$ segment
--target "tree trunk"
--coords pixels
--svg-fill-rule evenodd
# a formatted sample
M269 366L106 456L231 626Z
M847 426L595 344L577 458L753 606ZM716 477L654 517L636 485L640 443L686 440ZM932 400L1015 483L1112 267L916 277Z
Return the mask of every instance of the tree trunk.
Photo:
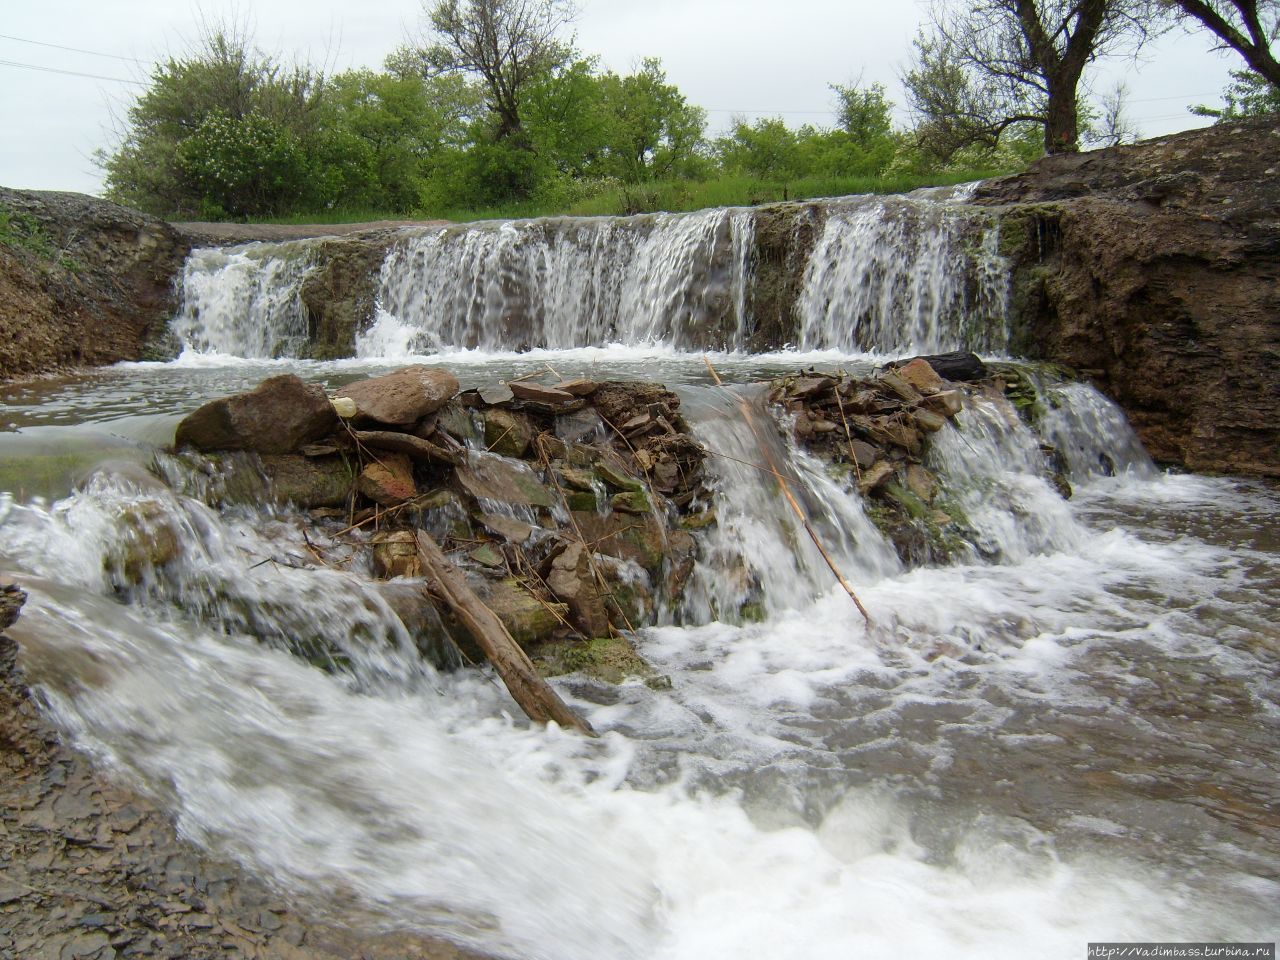
M1079 151L1079 122L1075 83L1061 84L1062 88L1051 84L1046 111L1045 126L1045 150L1047 154L1073 153Z
M430 588L441 597L471 634L495 668L514 699L532 720L544 723L552 721L592 737L597 736L590 725L571 710L536 671L532 663L496 616L469 587L461 573L448 561L440 547L428 533L419 529L416 533L418 555Z

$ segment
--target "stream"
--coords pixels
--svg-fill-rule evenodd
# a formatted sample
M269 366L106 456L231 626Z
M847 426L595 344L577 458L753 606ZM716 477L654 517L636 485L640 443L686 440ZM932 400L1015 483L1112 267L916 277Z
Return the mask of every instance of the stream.
M892 350L953 348L964 328L922 320L877 349L806 319L804 351L750 356L729 340L711 358L729 388L711 385L702 354L656 314L640 323L622 279L593 288L636 322L623 337L602 321L584 343L555 326L534 350L502 349L491 315L415 301L383 269L386 308L355 359L323 363L269 355L293 333L269 337L218 320L174 363L142 363L0 389L0 572L15 576L31 596L13 630L25 669L57 724L109 771L159 799L195 843L241 863L324 914L380 928L430 932L512 960L807 960L894 957L1083 957L1088 941L1272 941L1280 902L1280 628L1280 490L1270 482L1168 473L1151 464L1117 409L1086 385L1058 384L1038 436L1005 403L971 403L931 445L926 463L965 508L981 546L951 565L907 568L847 491L779 434L777 451L817 529L871 615L866 624L759 469L759 440L734 411L756 381L811 366L868 373ZM677 391L694 433L707 447L719 524L699 539L698 563L683 605L635 636L637 650L670 685L609 684L571 673L553 685L602 735L598 742L527 723L501 686L481 670L438 672L416 655L394 615L351 573L258 562L298 548L300 523L288 509L226 510L92 466L104 460L152 465L183 414L282 371L334 387L412 361L448 366L466 388L549 367L564 377L656 380ZM128 530L122 514L163 510L185 533L174 580L121 603L106 573ZM284 652L272 636L311 630L349 652L349 670L328 673ZM1038 451L1046 436L1063 452L1074 496L1062 499ZM747 582L764 596L758 620L731 618ZM396 252L422 270L441 252L417 237ZM244 607L233 628L206 615L212 595ZM729 216L714 232L733 262L738 227ZM452 322L424 340L428 312L454 309ZM647 232L625 249L629 263L643 262ZM944 283L934 299L958 308ZM918 294L909 316L929 313Z

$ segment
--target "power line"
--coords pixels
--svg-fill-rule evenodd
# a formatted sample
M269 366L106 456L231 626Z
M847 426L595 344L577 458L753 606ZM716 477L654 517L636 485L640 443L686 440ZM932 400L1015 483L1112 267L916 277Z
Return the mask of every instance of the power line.
M37 65L21 63L0 59L0 66L7 66L51 73L109 81L135 85L147 85L142 81L101 75Z
M67 46L8 35L0 34L0 39L4 39L36 45L49 48L62 50L95 56L114 59L146 66L146 62L131 57Z

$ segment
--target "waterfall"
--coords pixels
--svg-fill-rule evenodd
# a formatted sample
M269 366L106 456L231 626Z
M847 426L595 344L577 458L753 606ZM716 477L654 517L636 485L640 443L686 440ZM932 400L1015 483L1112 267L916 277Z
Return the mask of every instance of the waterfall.
M170 328L188 350L257 359L297 356L308 340L308 326L300 297L301 284L315 266L310 244L303 240L277 244L258 243L236 248L198 248L188 255L180 281L180 308Z
M758 389L742 394L721 388L684 392L684 407L697 435L710 451L709 468L714 477L716 526L702 537L701 557L685 600L684 618L690 622L754 619L802 608L834 584L833 575L769 470L782 472L808 520L843 573L860 583L874 582L901 570L893 548L867 519L860 498L843 490L824 473L821 463L784 441L777 424L763 407L763 393Z
M797 307L800 348L906 354L935 353L959 349L1001 353L1007 348L1008 265L1000 255L998 229L987 214L924 197L867 197L832 203L821 235L809 258Z
M613 343L662 346L678 350L744 351L757 324L751 308L757 297L756 212L752 209L714 209L688 214L653 214L619 218L557 218L404 229L388 250L377 278L377 309L354 344L357 356L370 359L453 349L500 351L597 347ZM825 220L813 250L796 260L796 302L782 305L791 314L772 333L774 347L883 353L934 352L961 348L1000 353L1007 348L1007 264L999 254L999 234L987 215L957 202L923 193L904 197L863 197L799 207L788 214ZM308 325L298 292L320 253L305 241L192 251L185 266L174 332L191 350L254 358L304 355Z
M382 309L412 331L419 351L458 347L490 350L537 347L559 349L622 342L630 344L661 343L680 348L737 348L741 345L747 289L751 232L750 211L712 210L693 214L661 214L626 218L550 219L450 227L405 236L392 248L382 266L379 299Z

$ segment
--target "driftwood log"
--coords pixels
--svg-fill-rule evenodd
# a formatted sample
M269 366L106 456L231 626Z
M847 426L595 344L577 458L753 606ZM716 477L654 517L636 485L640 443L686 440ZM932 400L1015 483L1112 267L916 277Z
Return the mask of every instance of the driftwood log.
M462 574L448 561L440 547L428 533L419 529L416 533L417 553L430 590L443 600L471 634L494 667L515 701L533 721L545 723L552 721L590 736L597 736L590 725L567 706L537 672L532 663L491 609L483 603L467 584Z

